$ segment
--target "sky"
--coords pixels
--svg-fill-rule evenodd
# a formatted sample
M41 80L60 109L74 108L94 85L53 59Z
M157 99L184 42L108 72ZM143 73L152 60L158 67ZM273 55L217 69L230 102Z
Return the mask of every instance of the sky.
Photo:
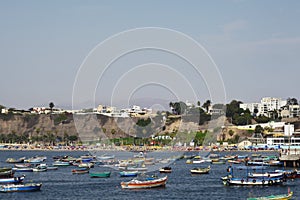
M77 108L100 104L112 104L120 106L144 102L161 107L167 107L162 102L174 101L178 100L194 102L198 100L203 103L211 98L213 103L226 102L236 99L246 102L259 102L262 97L277 97L285 99L289 97L300 99L298 80L300 73L300 28L299 24L300 14L300 1L255 0L175 1L141 1L137 0L119 1L82 1L78 0L48 1L28 0L0 0L0 67L1 71L0 86L0 104L9 107L25 109L35 106L48 106L51 101L58 107L70 107L75 101ZM108 52L144 42L143 37L137 34L131 40L119 42L113 46L105 46L104 52L96 49L104 47L103 42L125 31L144 28L145 27L155 27L183 34L201 45L203 52L190 50L181 52L192 58L201 57L200 73L196 72L191 63L168 51L162 51L158 49L143 49L120 56L108 66L104 74L98 74L103 67L101 63ZM168 40L171 36L160 34L148 34L149 38L159 46ZM83 76L84 69L89 61L100 68ZM174 39L169 45L185 46L184 42ZM210 75L216 78L208 81ZM207 65L212 68L205 72Z

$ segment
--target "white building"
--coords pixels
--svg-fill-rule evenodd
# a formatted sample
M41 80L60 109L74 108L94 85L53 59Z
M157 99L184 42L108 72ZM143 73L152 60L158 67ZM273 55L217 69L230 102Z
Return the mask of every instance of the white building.
M255 113L256 108L258 112L256 113L257 117L259 115L264 115L269 117L270 112L276 110L280 110L280 108L286 105L287 101L280 98L265 97L263 98L262 98L260 103L248 103L240 104L240 108L245 109L243 110L249 109L252 115L256 114Z

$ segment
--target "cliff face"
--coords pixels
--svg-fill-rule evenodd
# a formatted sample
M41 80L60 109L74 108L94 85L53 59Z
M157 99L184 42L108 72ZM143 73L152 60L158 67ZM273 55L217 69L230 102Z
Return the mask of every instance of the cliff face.
M200 126L195 122L188 121L177 116L172 116L166 119L162 116L156 116L151 118L151 120L147 118L113 118L102 115L90 114L79 114L75 115L69 114L43 114L39 115L33 114L25 114L21 115L15 114L2 115L0 117L0 134L7 134L14 133L18 135L38 136L49 134L62 137L66 134L79 136L82 141L100 140L133 136L134 137L149 137L156 134L170 134L178 132L187 132L201 130L209 130L213 131L214 127L210 127L211 124L221 127L223 122L221 118L213 120L208 124Z
M72 134L76 133L75 127L72 118L72 114L71 116L67 115L61 115L57 116L53 115L36 115L30 114L20 115L16 114L12 115L12 114L1 115L0 120L0 134L5 134L14 133L18 135L25 134L31 135L47 133L52 133L58 135L62 135L65 133Z

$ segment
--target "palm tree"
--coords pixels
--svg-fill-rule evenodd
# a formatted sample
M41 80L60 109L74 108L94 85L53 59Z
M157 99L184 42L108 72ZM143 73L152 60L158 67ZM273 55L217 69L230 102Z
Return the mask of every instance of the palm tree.
M197 106L200 107L201 106L201 102L199 101L197 101Z

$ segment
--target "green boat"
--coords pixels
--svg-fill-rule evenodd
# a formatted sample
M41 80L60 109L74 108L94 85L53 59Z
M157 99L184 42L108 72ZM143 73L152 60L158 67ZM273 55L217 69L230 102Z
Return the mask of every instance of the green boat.
M96 172L92 173L90 172L89 174L91 178L103 178L110 177L111 173L112 172Z
M289 192L288 194L274 195L272 195L264 197L248 198L246 199L249 200L290 200L292 198L293 194L293 192Z

